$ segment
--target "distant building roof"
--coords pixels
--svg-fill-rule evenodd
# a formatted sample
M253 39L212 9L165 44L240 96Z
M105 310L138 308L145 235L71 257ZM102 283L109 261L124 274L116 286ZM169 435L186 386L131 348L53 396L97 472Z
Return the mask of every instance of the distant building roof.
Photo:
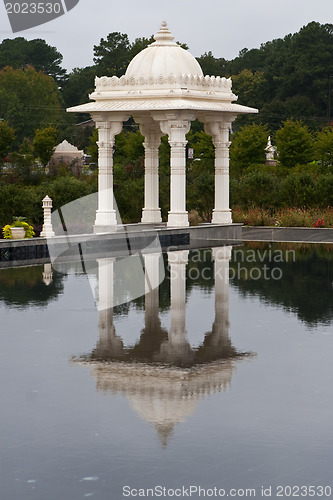
M85 153L81 150L78 150L78 148L71 144L66 140L65 140L57 146L56 147L54 153L69 154L67 153L74 154L72 153L77 153L78 156L81 156Z

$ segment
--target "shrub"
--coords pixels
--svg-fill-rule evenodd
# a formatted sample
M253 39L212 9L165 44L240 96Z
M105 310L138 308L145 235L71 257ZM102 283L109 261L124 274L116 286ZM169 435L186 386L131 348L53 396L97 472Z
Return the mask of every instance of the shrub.
M315 177L311 174L307 172L300 172L302 173L293 172L284 179L281 184L281 191L280 193L282 204L289 206L310 206L316 203L317 199L315 185Z
M314 148L313 139L308 127L301 122L290 119L283 123L283 126L276 133L276 139L277 149L279 153L279 159L282 166L293 167L299 164L311 162L314 158Z
M240 209L233 209L232 214L233 222L238 223L243 223L244 225L259 226L263 225L268 226L275 224L275 219L274 212L254 207L246 210Z
M308 210L301 208L293 208L291 209L287 209L281 210L276 213L276 225L284 227L311 227L313 224L313 218Z
M279 190L280 182L278 178L271 174L266 172L257 171L251 172L241 177L238 186L238 202L247 206L255 204L260 207L277 206L279 205L280 197Z
M9 225L10 224L5 225L2 231L5 239L12 239L11 227L23 227L25 230L25 238L31 238L36 235L35 234L33 227L26 222L24 221L25 217L15 217L13 218L13 222Z
M333 174L328 174L326 175L321 175L316 178L316 181L314 197L318 205L324 207L333 206Z

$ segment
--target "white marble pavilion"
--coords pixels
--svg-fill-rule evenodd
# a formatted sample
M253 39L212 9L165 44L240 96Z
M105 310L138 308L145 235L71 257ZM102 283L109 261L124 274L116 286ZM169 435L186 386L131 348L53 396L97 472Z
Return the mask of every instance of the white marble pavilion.
M175 39L163 21L161 28L154 37L155 41L133 58L124 75L119 78L115 76L96 77L95 90L90 96L93 102L69 108L69 112L90 113L98 128L99 168L99 178L98 209L96 213L95 233L109 231L117 225L116 212L113 205L113 148L116 134L120 134L124 123L131 116L140 126L140 131L144 137L145 159L145 189L142 222L156 224L162 222L159 204L159 161L158 152L161 136L167 134L171 150L170 159L170 210L168 216L167 227L184 227L189 225L186 207L186 135L190 129L191 122L196 118L203 122L206 133L212 136L215 149L215 206L211 223L230 224L232 219L229 203L229 132L233 121L240 113L258 113L257 109L235 104L237 96L232 93L232 80L213 76L204 76L200 65L192 55L173 41Z

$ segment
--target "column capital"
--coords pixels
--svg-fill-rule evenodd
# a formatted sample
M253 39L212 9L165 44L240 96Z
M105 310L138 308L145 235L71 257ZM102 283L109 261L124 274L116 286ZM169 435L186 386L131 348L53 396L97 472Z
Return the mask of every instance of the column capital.
M179 251L168 251L167 253L168 259L168 263L171 264L188 264L188 262L189 250L181 250Z
M156 112L152 113L152 118L159 122L161 131L169 136L169 142L184 142L186 134L190 131L191 121L195 120L195 114L187 110L176 110L174 111L170 111Z
M187 144L186 135L190 131L191 122L187 120L169 120L160 122L160 125L162 132L168 135L168 142L172 148L179 147L185 148L186 144Z
M121 121L97 121L95 122L97 130L101 131L105 130L106 131L113 137L121 132L123 127L123 122Z
M160 126L163 133L168 135L170 139L174 135L184 134L184 136L188 133L190 129L191 121L187 120L164 120L160 122Z
M204 121L204 129L207 134L212 136L213 142L215 147L227 147L230 145L229 136L229 130L230 132L232 122L230 121L220 120L222 121Z
M232 253L232 246L228 245L227 246L221 247L214 247L212 250L212 257L214 261L219 261L217 262L226 261L230 261Z
M161 141L161 137L165 134L161 130L158 122L150 121L140 121L139 124L141 134L144 136L144 141L143 145L145 149L151 149L158 148Z

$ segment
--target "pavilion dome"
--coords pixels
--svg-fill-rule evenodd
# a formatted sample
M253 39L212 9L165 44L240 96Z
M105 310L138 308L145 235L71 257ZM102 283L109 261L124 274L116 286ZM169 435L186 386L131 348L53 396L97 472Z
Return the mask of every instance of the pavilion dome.
M204 75L199 63L190 53L175 42L173 36L164 21L161 27L154 37L155 41L135 56L129 64L125 73L121 76L103 76L95 78L95 88L93 93L89 95L92 102L69 108L68 111L79 113L88 112L97 119L101 115L94 115L103 112L124 112L137 118L139 113L166 110L191 110L199 116L208 112L225 112L234 114L243 113L257 113L258 110L232 103L238 99L232 91L232 78Z
M174 37L167 27L166 23L164 20L160 29L154 37L155 41L135 56L130 63L125 74L125 78L152 78L156 80L162 77L166 78L172 75L176 77L180 75L190 75L202 77L203 73L201 67L195 58L189 52L173 41Z

